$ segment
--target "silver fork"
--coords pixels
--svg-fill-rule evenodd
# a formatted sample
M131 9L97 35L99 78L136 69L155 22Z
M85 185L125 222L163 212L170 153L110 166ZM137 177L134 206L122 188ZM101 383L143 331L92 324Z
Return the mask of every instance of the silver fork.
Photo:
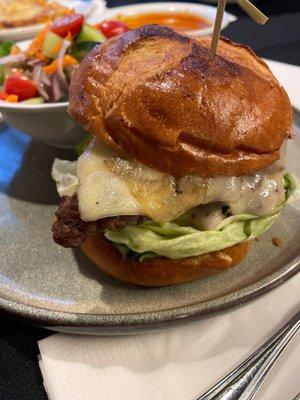
M251 400L255 395L278 359L296 334L300 328L300 310L278 331L272 337L241 364L200 397L196 400Z

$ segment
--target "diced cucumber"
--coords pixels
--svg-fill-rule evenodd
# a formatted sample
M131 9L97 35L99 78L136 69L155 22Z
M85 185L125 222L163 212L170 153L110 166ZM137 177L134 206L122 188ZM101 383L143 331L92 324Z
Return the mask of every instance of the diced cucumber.
M70 52L72 56L81 61L93 48L94 47L100 43L98 42L92 42L90 41L88 42L74 43L71 48Z
M41 97L33 97L35 98L28 99L20 102L20 104L34 105L41 104L45 102L43 98Z
M48 31L45 37L42 48L42 53L47 57L53 59L57 58L60 49L63 43L63 39L58 35L50 31Z
M0 58L4 57L10 54L11 49L13 45L13 42L11 41L5 41L0 44ZM3 85L5 78L6 69L5 65L0 65L0 85Z
M104 35L97 29L87 24L83 24L83 25L79 34L76 39L77 44L78 43L87 42L104 42L106 39Z

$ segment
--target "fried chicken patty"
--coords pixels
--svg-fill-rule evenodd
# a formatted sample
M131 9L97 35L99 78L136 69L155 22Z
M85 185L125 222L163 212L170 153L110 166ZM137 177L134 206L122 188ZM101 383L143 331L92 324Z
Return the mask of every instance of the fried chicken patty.
M55 212L56 219L52 226L53 239L58 244L64 247L79 247L86 239L90 235L107 230L115 231L123 229L127 225L137 225L145 221L148 218L141 216L120 216L104 218L91 222L86 222L81 219L78 207L78 202L77 193L72 196L63 196L57 211Z

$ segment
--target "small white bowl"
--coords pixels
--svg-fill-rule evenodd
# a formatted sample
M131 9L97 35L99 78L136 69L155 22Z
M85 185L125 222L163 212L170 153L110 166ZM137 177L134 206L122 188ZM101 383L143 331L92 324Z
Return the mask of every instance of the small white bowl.
M33 138L41 140L50 145L62 148L74 148L85 136L85 131L71 118L67 112L69 102L46 103L35 105L30 105L19 103L11 103L0 100L0 123L1 121L1 114L3 120L8 124L19 130L28 134ZM16 43L23 51L27 48L31 41L27 40Z
M161 3L147 3L116 7L106 10L104 14L100 15L98 13L90 15L89 20L90 23L96 23L100 20L109 19L114 19L119 15L135 15L147 13L172 12L186 12L190 14L198 15L210 21L212 25L210 27L203 29L188 31L185 33L191 36L202 36L210 34L213 32L213 24L216 14L216 7L201 4L177 2L165 2ZM230 23L236 20L237 18L229 13L225 12L223 17L222 28L223 29Z
M41 140L46 143L55 147L66 148L73 148L85 137L86 133L67 113L68 102L54 103L46 103L38 105L26 105L19 103L11 103L3 101L0 101L0 111L6 123L23 132L27 133L33 138Z

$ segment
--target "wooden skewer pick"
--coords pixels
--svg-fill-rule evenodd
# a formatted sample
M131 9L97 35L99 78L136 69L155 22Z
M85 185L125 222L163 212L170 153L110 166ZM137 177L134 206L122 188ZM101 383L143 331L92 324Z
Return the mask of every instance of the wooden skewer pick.
M217 10L214 26L211 45L210 51L215 54L217 49L222 23L225 8L227 0L219 0ZM259 24L264 24L268 21L268 17L262 13L259 9L252 4L250 0L237 0L238 5L255 21Z
M256 22L263 25L268 21L268 17L265 15L256 7L248 0L237 0L238 5Z
M215 20L210 50L214 54L215 54L217 49L222 23L224 12L227 0L219 0L218 3L217 11Z

